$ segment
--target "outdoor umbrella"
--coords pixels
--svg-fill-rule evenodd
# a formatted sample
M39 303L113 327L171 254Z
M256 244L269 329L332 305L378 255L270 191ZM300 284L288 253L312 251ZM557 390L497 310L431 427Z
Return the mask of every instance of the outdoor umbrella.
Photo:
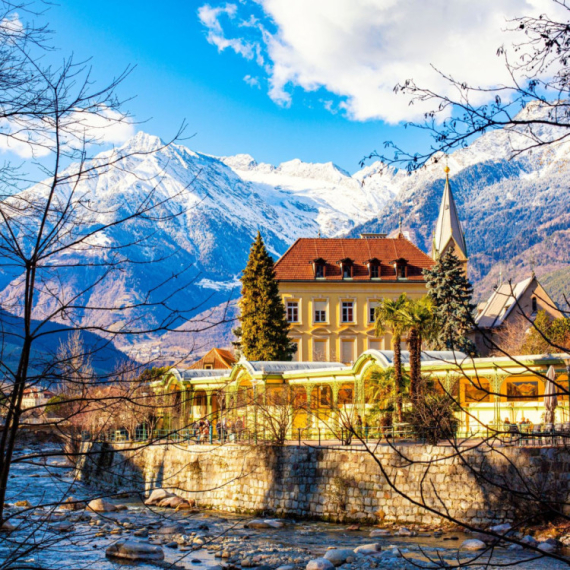
M544 394L544 405L546 413L545 416L546 423L554 423L555 414L555 410L558 404L557 394L557 389L555 383L556 375L554 367L550 366L546 375L547 379Z

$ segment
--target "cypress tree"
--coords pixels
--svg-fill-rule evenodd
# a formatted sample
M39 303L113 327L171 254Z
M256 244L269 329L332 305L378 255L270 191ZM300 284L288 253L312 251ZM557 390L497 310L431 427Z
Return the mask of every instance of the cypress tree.
M432 299L435 319L439 330L434 342L436 350L458 350L471 355L476 355L476 347L465 335L473 328L473 313L475 306L472 302L473 289L464 272L461 262L455 254L453 244L444 255L439 257L433 268L424 270L429 295Z
M250 251L248 262L241 278L242 286L240 305L241 313L240 318L241 326L240 349L247 360L274 361L286 361L291 360L297 346L288 338L289 324L286 319L285 311L275 278L274 263L266 249L259 231Z

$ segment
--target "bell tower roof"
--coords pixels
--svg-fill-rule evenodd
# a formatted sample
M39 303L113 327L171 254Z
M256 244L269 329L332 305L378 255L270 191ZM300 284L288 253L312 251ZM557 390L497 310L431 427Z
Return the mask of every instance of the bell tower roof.
M455 201L452 192L449 180L449 168L447 165L444 170L446 174L446 180L441 204L434 235L432 254L434 259L443 254L450 244L452 239L456 250L461 257L467 258L467 248L463 231L459 218Z

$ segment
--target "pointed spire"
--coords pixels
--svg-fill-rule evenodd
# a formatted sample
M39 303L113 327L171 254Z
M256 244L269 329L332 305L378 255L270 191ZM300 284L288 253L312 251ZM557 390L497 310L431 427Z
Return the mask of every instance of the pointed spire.
M456 250L459 250L467 259L467 249L464 235L451 189L449 179L449 173L450 169L447 165L444 169L446 176L446 181L438 218L434 235L433 244L432 257L437 258L448 246L450 240L454 240Z

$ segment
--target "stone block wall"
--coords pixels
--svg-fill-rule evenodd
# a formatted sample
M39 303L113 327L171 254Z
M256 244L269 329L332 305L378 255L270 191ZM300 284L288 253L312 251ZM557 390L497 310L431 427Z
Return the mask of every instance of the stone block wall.
M390 522L424 524L437 524L441 519L430 507L440 512L443 508L466 524L483 525L511 521L534 512L545 512L545 501L557 510L567 501L570 479L570 453L562 449L503 447L497 450L474 448L458 454L452 448L419 445L381 446L373 455L357 447L315 448L307 446L225 446L171 444L134 447L128 444L85 444L91 451L78 466L80 478L89 483L107 487L109 491L135 491L147 493L154 487L167 488L183 497L195 500L199 507L238 513L267 514L286 517L315 518L339 522Z

